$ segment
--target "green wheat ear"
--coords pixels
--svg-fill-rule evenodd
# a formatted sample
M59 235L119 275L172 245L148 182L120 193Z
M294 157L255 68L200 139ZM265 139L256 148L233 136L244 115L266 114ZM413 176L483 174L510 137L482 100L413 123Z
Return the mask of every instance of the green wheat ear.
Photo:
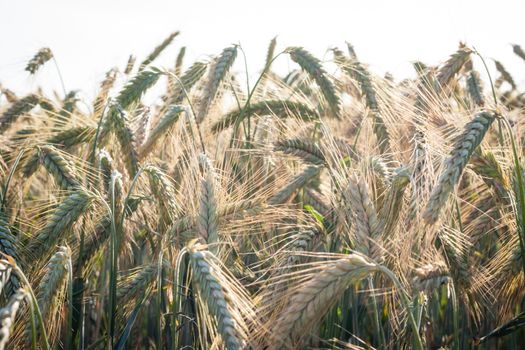
M148 65L158 57L171 43L174 39L176 37L179 35L179 31L178 31L171 33L164 41L151 52L141 64L139 69L141 70L146 66Z
M126 165L129 177L134 178L139 168L139 163L137 147L134 133L131 127L128 114L117 104L114 104L111 108L108 117L108 122L110 125L111 129L115 134L119 143L124 156L124 160Z
M10 225L6 216L4 212L0 212L0 252L7 255L12 257L16 261L14 262L20 263L19 255L17 251L16 244L16 238L12 233ZM17 275L13 273L10 273L7 279L6 292L6 296L9 297L20 288L20 281Z
M53 58L53 54L51 50L48 48L41 48L35 55L28 63L25 69L27 71L32 74L34 74L47 62Z
M438 72L436 77L439 84L441 88L447 87L450 83L456 74L458 74L465 64L470 61L470 56L473 51L469 48L462 44L461 44L459 49L447 60L443 66Z
M218 279L213 267L209 262L210 259L215 259L214 255L208 251L200 251L192 248L190 252L190 261L192 272L193 280L200 295L200 300L206 303L209 311L216 320L218 331L226 348L229 350L241 349L241 342L237 334L236 327L236 322L231 311L230 301L227 293L221 283L222 281Z
M120 91L120 92L116 99L118 103L122 109L126 109L134 103L139 101L143 94L155 84L164 72L159 69L152 67L141 71Z
M365 66L356 59L347 60L341 53L334 49L335 61L348 76L357 81L360 87L362 94L365 98L366 105L370 112L373 122L373 129L379 144L379 149L382 154L386 153L390 151L390 138L388 131L381 113L375 89L372 83L371 75Z
M228 47L223 50L219 57L215 59L214 63L210 69L208 79L200 105L199 110L196 116L196 121L200 123L205 118L215 99L220 89L221 85L225 79L237 56L237 45Z
M465 127L463 134L458 137L454 148L445 162L443 171L437 183L432 192L423 216L428 224L433 224L438 220L440 213L450 194L458 183L464 169L476 148L478 147L495 118L495 114L488 112L481 112L470 122Z
M286 49L292 60L298 64L303 70L307 72L312 79L316 82L320 89L329 106L333 116L339 119L341 111L340 106L341 102L335 87L328 77L327 73L323 68L320 61L305 49L301 47L290 47Z
M35 257L45 256L61 239L65 237L69 230L75 223L88 209L93 200L92 196L82 190L78 190L71 194L62 202L58 206L52 213L43 229L34 237L31 240L27 246L27 250Z
M247 116L252 115L262 116L269 115L274 115L282 119L284 119L295 116L295 117L305 121L319 120L319 114L314 110L305 104L303 103L286 100L267 100L250 104L247 108L241 109L237 109L225 115L217 122L213 124L211 128L212 132L217 133L233 125L240 124Z
M186 107L178 105L175 105L170 107L164 115L163 115L144 142L140 147L138 151L139 157L141 159L147 156L155 147L165 134L169 132L174 124L179 120L180 114L186 110Z
M293 155L302 159L306 162L316 165L321 165L325 164L325 158L323 153L320 147L317 143L310 141L305 140L298 138L283 140L276 142L274 148L276 151L280 151L286 154Z
M39 104L40 98L35 94L30 94L23 98L15 101L0 117L0 134L4 133L18 118L23 115L32 110L35 106Z
M183 103L184 99L188 97L186 94L196 85L205 74L208 68L208 64L203 62L197 61L188 68L183 74L179 81L174 80L170 83L174 85L167 101L168 104L178 104Z
M64 158L64 154L59 151L54 147L50 145L45 145L43 146L38 146L29 157L24 165L23 172L24 176L28 177L37 171L39 165L42 164L48 172L53 177L60 188L66 190L73 190L80 187L80 181L70 162Z

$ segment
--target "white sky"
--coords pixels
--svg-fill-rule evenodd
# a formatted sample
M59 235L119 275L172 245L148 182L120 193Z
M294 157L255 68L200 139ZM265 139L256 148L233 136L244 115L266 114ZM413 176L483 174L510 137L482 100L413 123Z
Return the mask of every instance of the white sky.
M185 67L196 59L219 53L225 46L240 42L247 55L249 71L255 73L263 64L267 47L272 37L278 34L278 51L288 46L303 46L322 59L328 48L335 46L345 49L345 39L353 44L360 59L378 73L392 72L398 80L413 74L410 62L418 60L431 64L442 62L456 50L460 40L476 48L485 56L499 58L518 81L525 80L525 63L512 53L511 43L517 43L525 47L525 1L511 0L443 0L439 1L409 0L390 1L386 0L349 1L321 0L314 1L280 0L251 1L245 0L199 1L135 0L0 0L0 83L21 94L33 90L41 85L58 89L59 83L55 68L49 64L33 78L23 68L40 47L47 46L54 52L68 90L82 89L89 98L93 95L105 72L113 66L123 67L130 53L138 55L139 62L172 31L180 30L181 34L155 64L161 66L172 66L179 48L187 45ZM277 69L283 71L294 66L284 55L277 64ZM242 70L242 56L238 56L237 70Z

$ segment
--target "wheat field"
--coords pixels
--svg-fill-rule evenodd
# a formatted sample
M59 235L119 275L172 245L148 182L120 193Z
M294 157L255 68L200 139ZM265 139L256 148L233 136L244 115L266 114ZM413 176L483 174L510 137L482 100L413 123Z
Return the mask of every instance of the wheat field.
M176 31L144 58L131 56L126 66L109 69L93 102L81 99L77 91L59 91L48 96L40 89L21 97L2 85L0 99L0 349L495 349L520 349L524 341L525 241L524 113L525 95L503 65L463 43L437 67L414 62L416 78L401 80L372 73L349 42L344 48L330 48L323 62L302 47L283 47L273 38L256 81L246 81L246 73L232 68L245 58L241 46L234 45L197 62L185 62L186 47L181 47L171 67L158 67L155 60L170 45L178 45ZM27 75L58 67L51 49L42 47L27 64ZM283 77L271 68L276 60L290 60L292 69ZM513 51L525 61L525 52L516 44Z

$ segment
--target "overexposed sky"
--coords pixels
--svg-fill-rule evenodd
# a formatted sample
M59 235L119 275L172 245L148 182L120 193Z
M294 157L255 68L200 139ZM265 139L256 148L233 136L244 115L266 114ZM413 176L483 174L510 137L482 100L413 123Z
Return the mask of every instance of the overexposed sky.
M278 35L278 52L288 46L303 46L320 58L325 57L327 49L334 46L345 48L345 40L353 44L360 59L378 73L392 72L398 80L413 74L411 62L417 59L429 64L436 64L443 61L456 50L460 40L477 48L486 58L494 57L502 61L518 81L525 81L525 63L512 53L511 42L525 46L524 0L443 0L439 1L409 0L318 1L278 0L253 1L245 0L200 1L136 0L0 0L0 83L18 93L34 90L40 85L59 89L59 81L54 67L49 64L33 78L24 69L27 62L42 46L50 47L55 55L68 90L82 89L87 97L93 96L98 84L108 69L114 66L123 67L129 55L134 54L141 60L171 32L180 29L181 33L154 65L172 66L180 46L187 46L185 67L195 59L218 53L225 47L233 43L240 43L247 55L249 71L253 74L263 65L269 40ZM277 63L277 69L283 71L295 66L284 55ZM240 55L235 69L243 69Z

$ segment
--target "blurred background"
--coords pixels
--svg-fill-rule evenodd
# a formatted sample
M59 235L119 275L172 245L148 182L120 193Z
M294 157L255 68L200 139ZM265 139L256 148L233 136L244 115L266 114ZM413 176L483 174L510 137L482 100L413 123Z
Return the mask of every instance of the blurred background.
M524 1L501 0L496 2L468 0L419 1L413 0L391 1L386 0L344 1L327 0L319 1L274 0L256 1L226 0L222 1L104 0L79 1L71 0L38 1L34 0L4 1L0 2L0 83L18 93L24 93L43 85L61 91L58 75L53 65L48 65L33 78L24 69L27 62L41 47L48 46L53 52L64 80L67 90L81 89L86 98L90 99L107 70L114 66L123 68L130 54L137 55L139 61L176 29L182 32L156 62L156 66L173 67L176 55L181 46L186 46L186 66L196 59L216 54L231 43L240 43L247 57L248 71L253 77L263 65L269 41L276 35L278 42L277 52L291 45L305 47L319 58L332 59L326 50L333 46L345 48L345 40L353 44L361 61L369 64L372 71L381 74L391 72L397 80L415 75L411 63L417 59L431 65L440 63L456 50L461 40L474 47L489 59L490 70L494 65L490 58L495 57L514 73L519 83L523 84L519 77L525 77L525 64L513 54L511 44L516 43L525 46L525 32L523 25ZM284 56L275 63L276 72L287 71L292 62ZM244 61L237 60L235 71L244 71Z

